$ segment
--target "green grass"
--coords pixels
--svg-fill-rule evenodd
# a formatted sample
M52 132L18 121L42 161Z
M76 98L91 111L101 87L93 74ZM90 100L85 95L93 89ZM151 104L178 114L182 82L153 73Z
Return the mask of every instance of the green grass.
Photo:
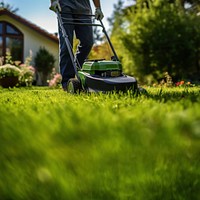
M136 97L130 95L114 94L91 94L71 95L57 89L53 90L45 88L17 89L0 89L0 200L33 200L37 199L68 200L113 200L149 200L154 199L163 200L196 200L200 198L200 87L190 88L157 89L153 88L147 89L149 94Z

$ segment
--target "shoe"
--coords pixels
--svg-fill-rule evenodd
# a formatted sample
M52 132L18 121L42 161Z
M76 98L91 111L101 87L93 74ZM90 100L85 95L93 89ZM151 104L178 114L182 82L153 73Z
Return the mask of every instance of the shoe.
M66 87L62 87L63 91L67 91L67 88Z
M67 91L67 82L63 83L62 82L62 87L63 91Z

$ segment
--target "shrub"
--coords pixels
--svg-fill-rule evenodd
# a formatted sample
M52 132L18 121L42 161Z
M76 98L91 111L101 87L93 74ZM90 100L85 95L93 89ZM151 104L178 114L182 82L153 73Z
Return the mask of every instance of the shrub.
M20 86L31 86L33 81L33 78L35 73L35 69L31 66L32 57L32 53L30 50L30 54L26 59L24 64L19 64L22 62L14 61L13 61L12 57L9 51L7 51L6 54L5 59L4 57L0 57L0 64L1 66L4 62L4 59L6 64L0 67L0 78L7 77L18 77L18 79L17 84L18 82ZM12 81L12 79L9 80ZM7 80L8 82L10 81L8 80Z
M62 78L61 75L61 74L56 72L55 68L53 68L51 75L51 79L47 82L49 82L49 87L55 88L56 86L57 88L60 83Z
M21 86L31 86L32 84L35 71L35 69L31 66L26 66L25 64L21 64L19 67L21 70L21 76L19 77L20 85Z
M14 77L12 76L16 77L19 77L21 73L21 70L17 67L13 65L9 64L4 64L6 65L0 66L0 78L6 77L10 76L8 77Z
M40 72L41 72L43 76L42 79L42 84L45 85L47 84L47 77L49 73L50 72L51 72L54 66L55 60L54 56L47 51L44 47L41 47L37 53L35 57L35 67L39 73Z
M5 64L7 65L0 66L0 85L3 87L7 87L5 88L12 87L13 87L17 85L19 81L19 78L21 74L21 70L15 66L14 66L10 64Z
M149 7L141 6L129 13L127 17L127 25L120 37L123 43L123 48L120 45L120 49L125 49L123 55L125 62L124 66L129 72L133 72L139 76L138 80L143 81L146 75L153 75L155 79L161 79L163 72L168 71L172 76L175 81L184 78L189 78L198 73L199 76L199 46L200 42L199 16L194 15L184 12L178 5L166 3L162 0L149 1Z

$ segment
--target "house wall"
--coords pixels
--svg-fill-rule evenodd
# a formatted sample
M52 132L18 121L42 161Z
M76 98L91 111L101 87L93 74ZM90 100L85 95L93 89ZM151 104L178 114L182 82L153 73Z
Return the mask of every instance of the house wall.
M0 21L4 21L8 22L16 27L23 33L24 37L24 53L23 58L24 56L24 62L27 56L28 57L30 55L30 51L32 51L33 60L32 62L33 67L34 65L34 58L36 54L40 47L44 47L52 54L53 54L56 60L55 65L56 70L58 71L58 67L59 49L58 42L52 40L44 36L37 32L14 19L6 15L1 15L0 17Z

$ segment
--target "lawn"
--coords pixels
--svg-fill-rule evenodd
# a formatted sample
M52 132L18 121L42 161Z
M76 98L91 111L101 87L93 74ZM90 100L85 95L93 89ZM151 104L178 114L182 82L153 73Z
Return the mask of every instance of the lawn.
M86 94L74 95L68 94L58 89L52 89L35 87L31 88L0 89L0 200L88 200L188 200L200 200L200 87L176 88L147 88L148 95L134 97L130 94Z

